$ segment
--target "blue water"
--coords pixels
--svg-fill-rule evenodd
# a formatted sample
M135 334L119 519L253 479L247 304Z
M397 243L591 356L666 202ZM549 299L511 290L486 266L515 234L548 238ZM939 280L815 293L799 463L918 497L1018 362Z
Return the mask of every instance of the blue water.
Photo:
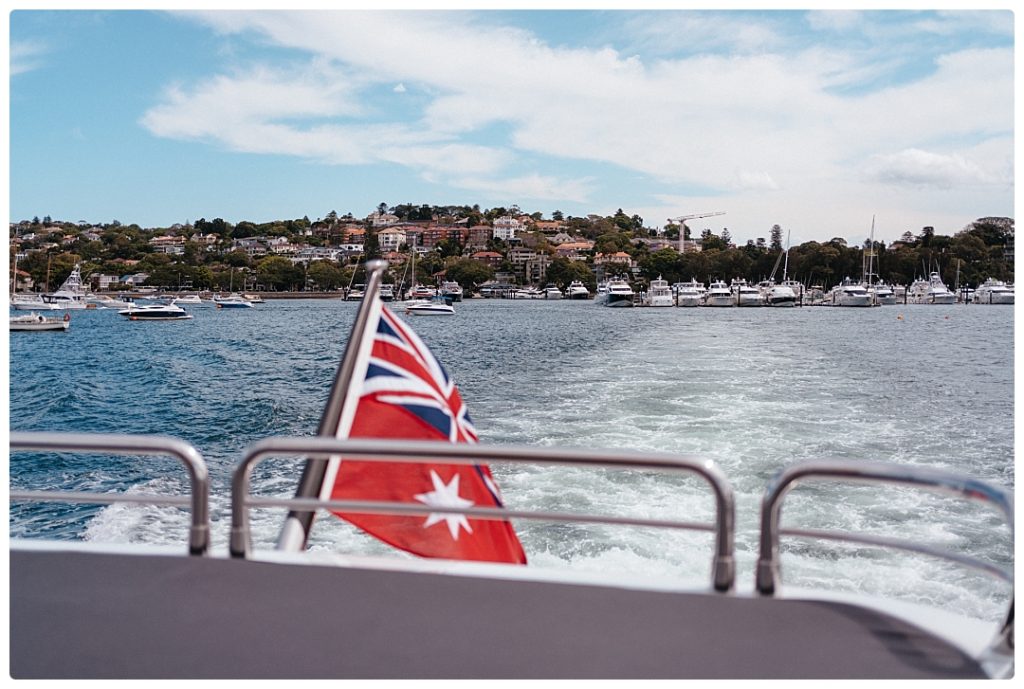
M1004 487L1013 488L1013 309L987 306L895 306L870 309L607 309L588 302L473 300L459 304L454 318L412 318L413 327L449 370L463 393L483 442L650 450L698 455L718 462L736 490L738 576L742 582L753 577L759 502L769 477L794 461L822 458L889 461L955 470ZM193 309L193 321L132 323L110 311L75 311L67 333L10 333L10 429L150 433L178 436L197 447L211 466L215 547L227 542L229 477L244 447L268 435L313 435L358 305L335 300L281 300L244 310ZM785 525L903 535L1005 564L1013 561L1009 534L992 511L912 491L816 484L795 490L783 516ZM1008 597L1005 586L943 561L793 540L783 552L785 582L886 594L939 605L989 619L998 617ZM497 466L496 473L509 507L608 512L635 516L711 520L714 504L694 480L639 473ZM532 565L675 575L696 583L707 581L711 544L705 535L526 523L517 526ZM181 542L185 519L176 509L12 504L10 534L152 543ZM11 457L11 487L153 491L181 489L183 473L168 459L20 454ZM380 553L386 549L339 522L321 520L313 547ZM256 472L256 492L286 495L292 492L298 465L279 461ZM254 513L254 539L259 547L274 544L281 513Z

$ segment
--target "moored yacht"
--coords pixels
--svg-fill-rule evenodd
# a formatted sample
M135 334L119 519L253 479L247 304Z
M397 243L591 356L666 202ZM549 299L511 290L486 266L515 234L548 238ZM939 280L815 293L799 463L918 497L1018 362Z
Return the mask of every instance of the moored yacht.
M611 307L632 307L634 304L634 292L625 279L621 278L613 278L608 281L608 293L605 305Z
M560 289L554 283L549 283L543 288L544 298L550 300L560 300L564 296Z
M869 307L874 305L872 297L862 283L856 282L849 278L845 278L843 282L833 288L829 293L827 301L831 306L850 307Z
M1003 282L990 277L975 290L972 303L985 304L995 304L1014 305L1014 292L1013 287Z
M645 299L645 305L653 307L670 307L674 306L674 301L671 289L668 282L660 277L651 281Z
M460 302L463 300L464 292L463 288L458 282L452 281L443 281L439 291L440 296L444 297L449 302Z
M920 278L911 283L908 293L908 302L918 304L933 304L944 305L956 303L956 296L942 281L938 272L931 272L927 281Z
M42 295L42 300L47 303L54 304L61 309L87 309L86 295L81 282L80 264L75 264L71 273L54 293Z
M763 296L764 304L773 307L792 307L796 305L797 299L797 295L789 285L785 284L775 284L773 280L768 280L760 283L761 292Z
M570 284L567 290L567 298L573 300L573 299L582 300L589 299L590 295L589 291L583 283L578 280L573 280Z
M897 303L897 297L893 287L883 282L879 282L869 287L868 291L873 297L875 303L879 305L893 305Z
M764 303L761 293L753 286L747 283L745 279L740 278L732 280L732 289L736 305L740 307L749 307L762 306Z
M253 305L247 300L243 298L240 294L233 293L226 297L216 296L213 297L213 302L217 308L253 308Z
M691 281L675 283L672 288L675 295L675 300L676 306L683 307L697 307L703 305L705 296L707 291L703 284L691 278Z
M707 291L705 298L704 305L711 307L734 307L736 303L732 292L723 280L716 280L711 282Z

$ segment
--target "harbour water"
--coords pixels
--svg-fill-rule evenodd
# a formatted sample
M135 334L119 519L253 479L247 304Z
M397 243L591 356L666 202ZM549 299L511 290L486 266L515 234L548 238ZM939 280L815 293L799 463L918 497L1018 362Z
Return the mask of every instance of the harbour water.
M777 471L798 460L829 458L888 461L952 470L1012 489L1014 484L1013 371L1013 308L909 305L864 309L606 309L589 302L474 300L459 303L455 317L408 319L458 383L484 443L634 449L695 455L716 461L736 490L738 582L750 586L757 552L758 511L766 483ZM197 447L211 466L214 548L228 542L230 476L244 446L270 435L313 435L358 304L337 300L288 300L242 310L196 309L193 321L132 323L110 311L74 311L68 333L10 333L10 429L150 433L179 437ZM841 529L908 538L1005 564L1013 562L1011 536L993 510L912 490L820 483L796 489L786 503L784 526ZM936 605L986 619L998 619L1010 596L1004 584L944 561L865 548L791 539L783 549L783 579L788 584L862 591ZM508 507L711 521L714 505L697 480L641 472L499 465L494 468ZM516 525L532 566L675 577L693 586L708 582L712 539L707 534L523 522ZM11 504L10 535L140 543L181 543L186 536L186 516L173 508L20 504ZM10 458L11 487L27 489L177 491L185 485L181 470L165 459L17 454ZM389 550L337 520L320 518L311 547L378 555ZM263 464L254 478L255 493L290 496L300 469L296 460ZM268 509L253 514L256 546L273 546L282 512Z

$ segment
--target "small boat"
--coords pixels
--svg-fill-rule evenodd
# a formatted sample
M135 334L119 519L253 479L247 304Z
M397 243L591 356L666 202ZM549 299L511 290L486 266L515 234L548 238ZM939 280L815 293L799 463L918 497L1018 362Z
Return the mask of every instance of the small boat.
M175 304L187 306L202 306L204 303L198 294L191 294L193 295L188 295L176 297L172 300Z
M405 313L411 315L453 315L455 312L454 307L446 300L442 297L438 296L428 301L426 300L408 305L405 310Z
M393 284L388 283L380 285L379 293L381 300L385 302L392 302L395 298L395 290Z
M141 306L130 305L129 308L118 312L121 315L133 321L150 320L182 320L193 319L192 315L188 313L182 308L172 302L167 304L152 304Z
M124 301L105 295L91 293L87 293L86 298L87 308L116 309L124 308Z
M596 285L595 303L600 304L605 304L608 299L608 280L602 280Z
M253 308L253 304L238 294L232 294L227 297L220 297L216 296L212 299L217 308Z
M655 307L670 307L674 306L674 301L671 289L668 282L660 277L651 281L644 302L646 306Z
M408 299L430 299L437 295L437 290L433 288L418 284L413 285L408 294Z
M14 316L10 317L10 323L9 327L10 331L66 331L70 323L70 315L66 313L63 318L51 317L45 317L34 312L20 316Z
M253 304L261 304L265 302L259 294L251 293L243 293L242 297L246 300Z
M567 292L567 296L569 300L578 299L589 299L590 295L589 291L581 281L575 280L570 283Z
M975 290L973 296L972 303L985 304L995 304L1014 305L1014 290L1012 286L990 277Z
M344 300L349 301L361 301L365 294L365 285L361 283L354 284L347 289Z
M523 288L514 290L511 295L511 298L516 299L542 299L546 297L543 291L534 287L530 287L528 288Z
M607 299L604 303L605 306L614 307L630 307L634 306L634 292L625 279L621 278L613 278L608 281L607 290Z
M697 307L703 305L707 291L703 284L691 278L692 281L676 283L673 286L677 306L682 307Z
M724 281L720 280L716 280L711 282L705 297L704 305L710 307L732 307L736 305L735 299L731 291Z

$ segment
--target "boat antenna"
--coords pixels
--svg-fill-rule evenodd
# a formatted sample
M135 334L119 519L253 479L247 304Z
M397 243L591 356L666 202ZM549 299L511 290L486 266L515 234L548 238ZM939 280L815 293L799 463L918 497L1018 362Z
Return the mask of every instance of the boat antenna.
M374 300L379 298L379 288L388 263L384 260L368 260L363 266L368 275L367 286L353 325L344 353L336 371L334 380L317 431L317 437L332 437L336 435L343 405L347 397L355 367L358 350L368 323ZM277 550L299 551L305 548L316 511L303 511L291 510L287 517L278 539ZM323 482L328 461L325 457L306 459L295 497L317 497Z

